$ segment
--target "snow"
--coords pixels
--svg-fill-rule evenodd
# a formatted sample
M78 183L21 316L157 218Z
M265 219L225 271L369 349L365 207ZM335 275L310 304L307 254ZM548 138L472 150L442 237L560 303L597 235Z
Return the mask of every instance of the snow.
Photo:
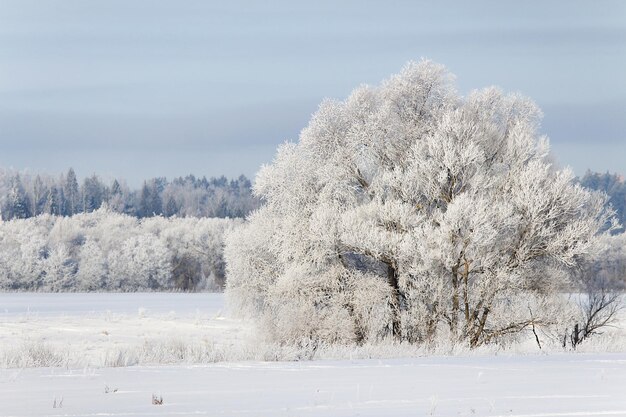
M238 320L230 319L223 315L224 302L222 294L201 293L0 293L0 364L9 360L24 362L22 350L44 347L62 357L53 363L75 367L123 365L136 363L140 351L160 349L164 346L171 350L173 345L194 345L202 348L204 353L216 346L226 349L244 339L250 327ZM157 361L171 361L161 355ZM148 360L156 360L153 352Z
M220 314L224 307L223 295L219 293L23 293L0 293L0 318L4 319L26 314L41 316L92 315L107 313L126 314L138 314L138 309L142 308L153 313L168 313L172 311L188 315L200 311L206 314Z
M138 367L67 370L49 368L0 371L0 416L148 416L175 415L274 416L511 416L583 416L626 415L626 354L563 354L546 356L491 357L449 357L379 360L262 363L258 362L223 363L205 366L180 366ZM151 404L152 394L162 396L164 404L160 406ZM62 408L52 408L56 398L57 405L63 399Z
M175 365L144 365L150 362L170 361L167 356L146 356L146 343L153 347L172 340L185 345L217 345L224 352L239 348L249 340L250 329L244 322L227 317L222 294L44 294L0 294L0 355L24 355L23 344L39 342L58 351L69 350L60 367L12 367L0 369L0 417L55 416L386 416L607 416L626 415L626 353L575 353L519 355L470 355L450 357L418 357L398 359L326 360L293 362L225 361L216 356L214 364L194 365L195 356L184 357ZM107 367L117 363L104 360L112 352L132 354L144 352L139 366ZM163 405L152 405L152 394L163 397Z

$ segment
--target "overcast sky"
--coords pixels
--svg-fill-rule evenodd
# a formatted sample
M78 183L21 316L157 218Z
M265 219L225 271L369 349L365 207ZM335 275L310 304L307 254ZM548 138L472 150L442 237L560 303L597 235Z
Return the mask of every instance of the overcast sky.
M124 177L132 184L151 176L254 174L261 164L271 161L277 144L296 138L324 96L343 99L360 83L376 84L399 70L408 61L426 57L445 64L456 75L461 92L492 85L531 96L544 111L543 130L549 137L558 160L581 174L587 169L626 173L626 1L548 1L524 2L492 1L451 2L283 1L81 0L0 0L0 166L55 174L73 166L81 177L95 172L106 178Z

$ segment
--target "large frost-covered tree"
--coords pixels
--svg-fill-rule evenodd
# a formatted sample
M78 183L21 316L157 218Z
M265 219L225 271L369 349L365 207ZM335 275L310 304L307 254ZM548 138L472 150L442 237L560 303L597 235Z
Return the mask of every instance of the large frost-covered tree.
M266 204L248 218L247 224L229 235L226 248L228 298L238 309L260 318L273 338L285 343L311 339L335 342L361 342L388 338L419 343L447 338L474 346L501 340L524 329L550 325L557 320L558 292L570 285L569 270L597 250L597 238L611 221L611 212L605 208L605 196L585 189L575 183L570 170L559 170L550 164L547 140L538 134L540 111L529 99L490 88L460 96L455 89L452 75L442 66L429 61L412 63L378 87L360 86L344 102L325 100L296 143L282 144L273 163L263 168L256 177L255 192Z

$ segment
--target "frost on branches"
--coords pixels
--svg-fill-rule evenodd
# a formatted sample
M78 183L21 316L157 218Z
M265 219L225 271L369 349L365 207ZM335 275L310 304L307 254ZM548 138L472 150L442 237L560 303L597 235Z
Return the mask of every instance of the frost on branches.
M68 217L41 214L35 217L5 221L0 220L0 291L156 291L173 290L177 291L216 290L223 288L224 280L223 239L224 233L240 224L240 219L157 217L138 219L133 216L116 213L105 207L90 213L83 213Z
M325 100L296 143L282 144L272 164L264 167L256 177L255 192L266 204L250 216L246 224L226 237L227 292L230 303L245 314L260 318L273 339L284 343L315 342L363 343L388 338L416 343L450 340L475 346L507 340L528 330L557 325L568 308L560 292L573 290L570 271L601 248L597 240L612 227L612 212L605 208L606 196L586 190L574 182L570 170L558 170L549 163L547 140L538 134L540 110L528 99L489 88L461 97L454 88L453 77L443 66L427 61L412 63L378 87L360 86L344 102Z

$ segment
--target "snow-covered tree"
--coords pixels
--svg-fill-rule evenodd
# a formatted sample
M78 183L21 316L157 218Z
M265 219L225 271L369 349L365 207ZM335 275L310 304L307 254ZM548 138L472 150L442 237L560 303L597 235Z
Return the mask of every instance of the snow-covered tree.
M560 298L554 293L573 284L568 271L596 250L598 237L610 222L612 213L605 208L606 196L588 191L575 183L571 170L559 170L549 162L547 140L538 134L540 111L529 99L490 88L472 92L463 98L456 92L451 74L441 65L426 61L410 64L379 87L361 86L344 102L325 100L296 143L282 144L272 164L264 167L256 177L255 192L266 205L251 216L244 227L228 236L226 250L228 299L240 308L260 317L273 337L286 343L304 339L360 342L389 337L420 343L445 338L475 346L500 340L528 328L553 324Z
M82 186L82 212L86 213L91 212L100 208L103 202L106 201L106 188L95 174L85 179Z
M92 239L88 239L80 249L79 256L78 270L76 275L77 289L85 291L97 291L103 289L108 275L106 258L100 246Z
M221 219L193 218L169 220L170 226L164 229L160 234L166 245L171 251L172 257L172 267L173 281L177 288L186 289L200 288L209 289L223 289L225 282L225 267L223 258L224 244L224 235L241 224L241 220L225 221ZM155 218L149 221L154 222Z
M25 190L19 175L14 175L10 181L10 186L8 194L6 198L2 213L5 219L10 219L15 218L22 219L31 217L31 202Z
M168 250L162 242L150 235L144 234L127 239L118 249L111 252L108 258L110 287L114 289L128 290L163 289L168 289L171 271L169 265L170 258Z
M606 192L609 197L609 202L616 211L616 215L622 226L621 232L625 232L623 227L626 225L626 181L623 175L616 174L612 174L608 172L604 173L600 173L592 172L588 170L580 180L581 184L586 187L595 190Z
M77 177L73 168L69 168L63 187L63 194L65 199L64 204L64 215L72 215L80 211L80 195Z
M148 217L157 215L162 213L162 204L159 196L159 192L157 186L157 182L153 180L150 183L144 182L141 192L140 197L139 203L138 212L139 217Z
M27 289L32 290L40 288L42 284L44 258L47 254L46 234L50 224L49 216L43 215L34 220L15 220L0 223L0 289L7 290ZM27 228L25 222L29 223Z
M33 186L33 194L32 203L33 201L32 215L35 216L45 212L45 209L47 198L49 191L47 187L44 183L41 177L37 175L34 181Z
M62 215L63 193L62 189L52 186L48 191L46 197L44 208L44 212L49 214L56 215Z
M43 261L43 287L48 291L68 291L75 290L75 278L76 264L70 255L68 248L63 245L58 245L49 251Z

